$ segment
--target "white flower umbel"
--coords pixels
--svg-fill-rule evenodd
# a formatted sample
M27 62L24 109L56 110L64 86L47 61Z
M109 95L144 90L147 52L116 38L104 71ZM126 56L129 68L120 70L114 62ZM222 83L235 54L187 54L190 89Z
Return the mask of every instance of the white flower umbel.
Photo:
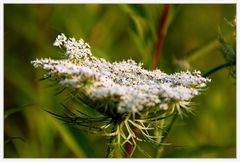
M182 116L183 112L192 110L189 106L193 97L200 94L201 90L206 87L206 84L211 80L201 76L201 71L196 71L192 72L188 71L171 74L167 74L158 69L151 71L142 68L142 64L131 60L111 63L102 58L97 58L92 55L89 45L81 39L77 40L74 38L67 38L63 33L55 39L54 46L63 47L66 49L65 58L56 60L49 58L37 59L31 62L35 68L39 67L48 72L44 76L58 81L59 85L74 92L73 96L78 98L82 102L98 111L104 117L96 118L87 116L82 117L83 113L78 117L72 115L64 117L56 116L69 123L76 124L83 127L89 126L91 131L103 131L103 134L109 136L117 136L117 143L121 146L128 143L136 145L135 140L140 140L136 135L133 128L138 129L144 138L140 141L146 140L150 142L155 142L156 137L152 131L158 129L160 125L155 122L166 118L162 115L169 116L176 113ZM111 127L111 132L107 133Z
M131 60L110 63L104 59L99 59L93 56L90 50L90 46L81 39L77 41L73 38L67 39L63 33L56 38L54 45L61 47L62 46L66 48L66 55L68 58L60 60L44 59L38 59L31 62L35 67L41 67L48 72L49 75L55 79L59 80L59 83L71 88L78 89L79 87L79 93L88 93L86 95L94 102L103 102L114 99L115 107L117 113L126 113L124 112L132 113L141 112L143 109L161 107L171 102L190 101L194 96L198 95L200 90L206 86L206 83L210 82L210 79L202 77L200 71L195 71L192 73L188 71L172 74L169 75L159 70L148 71L142 68L141 64L137 64L135 61ZM84 87L86 82L91 84Z

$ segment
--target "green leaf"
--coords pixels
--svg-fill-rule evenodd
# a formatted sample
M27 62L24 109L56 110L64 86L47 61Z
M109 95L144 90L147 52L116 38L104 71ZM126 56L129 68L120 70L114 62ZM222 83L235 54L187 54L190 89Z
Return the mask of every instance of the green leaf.
M136 15L140 17L145 18L147 17L147 15L145 11L144 6L139 4L123 4L119 6L121 7L120 8L124 11L130 15Z
M128 6L131 11L135 14L141 17L145 18L147 15L144 9L144 6L140 4L129 4L125 5Z
M138 28L136 23L132 17L128 17L129 22L129 26L131 30L133 33L133 34L138 35Z
M80 158L87 157L85 153L77 141L77 140L74 136L65 126L61 124L57 121L56 120L52 120L54 125L55 127L56 125L56 127L63 139L63 140L65 143L71 150L75 155L77 157L82 157Z
M26 104L28 105L13 107L15 108L10 108L6 110L4 110L4 119L8 118L9 116L20 111L21 111L30 106L32 106L32 104Z
M11 137L6 140L4 140L4 144L8 144L8 143L13 141L14 140L19 140L23 142L25 142L25 139L21 137Z

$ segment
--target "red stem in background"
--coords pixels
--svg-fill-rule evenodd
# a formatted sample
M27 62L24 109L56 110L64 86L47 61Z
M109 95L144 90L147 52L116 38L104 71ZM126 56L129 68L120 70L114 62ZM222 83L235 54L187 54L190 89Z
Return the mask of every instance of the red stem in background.
M169 15L170 5L168 4L164 4L163 6L163 10L161 19L159 25L159 29L158 33L157 40L154 53L153 60L152 69L156 69L159 61L161 49L162 48L164 39L165 33L164 33L166 28L168 15Z

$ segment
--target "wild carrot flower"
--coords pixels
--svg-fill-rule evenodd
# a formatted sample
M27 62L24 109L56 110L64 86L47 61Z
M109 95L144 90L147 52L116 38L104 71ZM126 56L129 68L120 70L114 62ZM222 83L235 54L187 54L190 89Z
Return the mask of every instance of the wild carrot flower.
M156 122L170 115L177 113L181 116L186 112L191 111L189 105L193 97L200 94L201 90L206 87L206 84L211 80L201 76L201 71L196 71L192 72L188 71L171 74L167 74L158 69L151 71L144 69L141 63L137 63L133 60L129 60L111 63L102 58L98 58L92 55L89 45L81 39L77 40L74 38L67 38L63 33L55 39L54 46L66 48L65 58L56 60L51 58L37 59L31 62L34 67L39 67L45 70L47 77L58 81L61 86L66 87L73 96L77 98L82 102L99 112L100 116L96 117L89 116L86 114L70 114L65 116L55 115L59 118L69 123L73 123L81 127L91 127L90 131L95 132L102 132L103 135L116 137L115 143L121 147L125 144L129 143L135 146L137 140L142 141L155 142L156 137L153 132L158 126ZM137 137L133 129L137 129L141 132L141 136Z

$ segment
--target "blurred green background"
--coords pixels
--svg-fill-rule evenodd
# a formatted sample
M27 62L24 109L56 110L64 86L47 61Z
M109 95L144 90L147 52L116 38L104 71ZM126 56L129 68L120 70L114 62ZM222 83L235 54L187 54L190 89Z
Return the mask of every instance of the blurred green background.
M64 100L64 96L55 95L55 89L49 86L49 81L39 81L42 71L33 68L30 62L36 58L59 57L62 51L52 45L55 38L59 33L64 33L66 36L85 39L91 45L93 54L98 57L102 57L110 61L115 61L132 58L138 62L143 62L145 68L151 69L159 24L162 14L163 4L129 5L125 4L27 4L4 4L4 157L36 158L95 157L105 157L106 141L102 136L88 134L63 124L44 111L43 109L53 110L58 108L60 101ZM236 157L236 82L229 74L229 70L225 69L210 76L212 80L207 89L203 94L195 98L193 102L196 103L194 107L195 114L185 118L177 120L171 131L167 140L171 145L164 148L163 157L189 158ZM168 73L187 69L192 70L197 69L205 73L211 69L225 62L220 49L220 45L217 40L218 31L220 27L223 34L229 42L233 42L235 36L232 28L226 20L231 21L235 19L236 11L236 5L220 4L175 4L170 6L170 12L168 16L168 27L161 52L158 68ZM144 150L153 156L155 148L148 144L140 144ZM140 151L136 151L133 157L145 157Z

